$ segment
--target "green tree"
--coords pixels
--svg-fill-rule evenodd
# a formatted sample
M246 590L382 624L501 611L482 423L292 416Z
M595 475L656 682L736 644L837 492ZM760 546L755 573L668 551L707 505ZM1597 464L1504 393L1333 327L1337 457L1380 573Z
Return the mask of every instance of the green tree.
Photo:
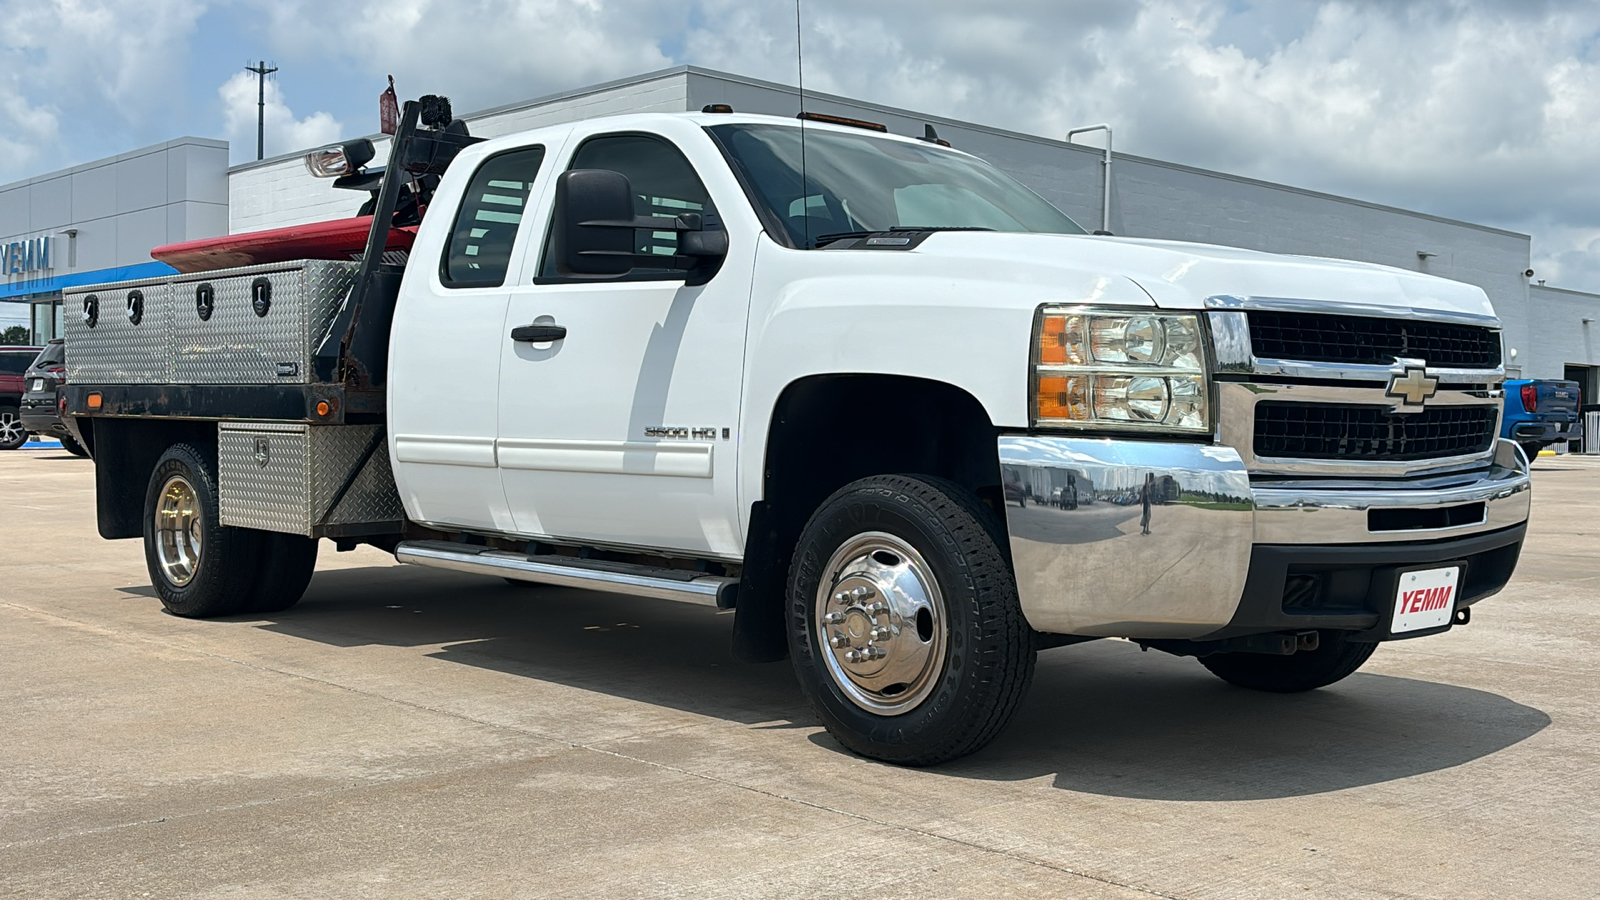
M30 334L28 327L21 325L14 325L0 332L0 345L23 345L28 342Z

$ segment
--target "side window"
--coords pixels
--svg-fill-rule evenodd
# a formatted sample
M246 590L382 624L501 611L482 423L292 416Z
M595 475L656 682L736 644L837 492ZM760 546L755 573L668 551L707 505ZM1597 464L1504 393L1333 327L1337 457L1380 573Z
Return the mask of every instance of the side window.
M499 154L484 161L475 174L462 200L441 265L440 276L444 285L453 288L498 286L503 284L509 266L512 247L545 151L541 145Z
M619 172L628 177L634 194L634 211L636 216L675 216L685 213L715 214L707 192L689 162L675 146L663 139L647 135L625 134L592 138L579 147L570 164L570 169L606 169ZM635 234L635 250L641 255L671 257L678 251L676 232L638 229ZM681 269L640 265L622 280L684 276ZM543 277L557 277L555 262L550 254L547 240L545 256L541 271Z

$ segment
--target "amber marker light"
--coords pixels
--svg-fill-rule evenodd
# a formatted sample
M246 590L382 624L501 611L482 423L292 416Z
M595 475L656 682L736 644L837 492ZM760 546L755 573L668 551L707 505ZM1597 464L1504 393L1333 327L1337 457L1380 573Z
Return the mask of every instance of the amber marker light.
M102 407L103 401L102 395L98 392L91 392L87 397L87 407L92 410L97 410Z
M1064 376L1060 377L1042 377L1038 379L1037 402L1037 417L1041 420L1080 421L1088 418L1088 401L1087 378Z
M1084 362L1084 321L1082 316L1051 316L1043 316L1040 333L1039 365L1076 365Z
M317 402L315 409L318 417L325 418L331 413L331 407L327 400L322 400Z

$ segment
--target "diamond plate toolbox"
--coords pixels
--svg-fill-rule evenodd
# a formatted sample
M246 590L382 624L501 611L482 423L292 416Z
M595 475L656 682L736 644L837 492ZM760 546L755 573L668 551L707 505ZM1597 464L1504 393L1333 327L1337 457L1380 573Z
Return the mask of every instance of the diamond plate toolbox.
M359 266L350 262L304 260L172 277L170 284L174 337L172 382L179 384L303 384L311 382L312 358L354 282Z
M172 371L173 323L170 286L164 277L99 285L90 290L64 292L64 302L67 376L69 381L109 384L169 383Z
M68 378L74 382L97 384L306 384L312 381L312 359L355 280L359 266L352 262L304 260L94 286L93 290L69 291L65 294Z
M374 425L327 426L274 422L221 422L218 427L219 514L223 525L322 537L326 525L400 522L405 516L391 473L382 427Z

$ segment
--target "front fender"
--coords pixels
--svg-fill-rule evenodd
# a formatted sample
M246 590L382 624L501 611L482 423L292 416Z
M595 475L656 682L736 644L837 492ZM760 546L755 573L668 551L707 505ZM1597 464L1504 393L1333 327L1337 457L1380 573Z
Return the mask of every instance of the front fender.
M1035 310L1043 303L1152 307L1154 301L1129 278L1055 266L997 276L981 271L971 259L919 256L914 252L798 250L784 249L763 238L758 249L746 351L746 385L741 411L741 508L763 499L764 438L770 431L774 409L787 386L817 375L860 374L903 376L948 384L976 398L993 424L1003 428L1028 428L1030 347ZM894 428L895 409L860 409L861 428Z

